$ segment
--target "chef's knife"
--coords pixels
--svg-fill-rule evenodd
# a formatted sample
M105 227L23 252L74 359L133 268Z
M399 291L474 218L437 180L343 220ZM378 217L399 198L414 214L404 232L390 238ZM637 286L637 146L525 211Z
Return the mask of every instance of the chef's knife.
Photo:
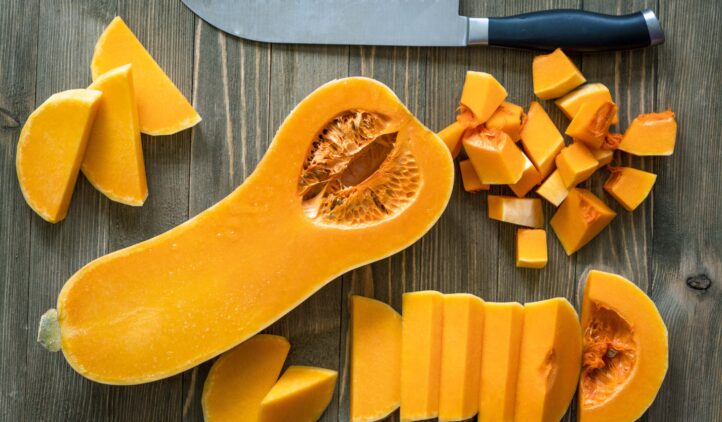
M272 43L413 46L454 46L483 45L548 50L560 47L568 51L586 52L631 49L664 43L664 35L659 22L653 11L648 9L636 13L620 16L607 15L577 10L558 9L527 13L508 17L474 18L459 15L459 0L181 0L195 13L210 24L228 33L247 39Z

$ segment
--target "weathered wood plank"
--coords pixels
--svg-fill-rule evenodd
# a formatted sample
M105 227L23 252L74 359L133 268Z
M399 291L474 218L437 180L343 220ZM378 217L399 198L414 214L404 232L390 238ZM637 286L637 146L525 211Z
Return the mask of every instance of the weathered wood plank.
M38 1L27 2L18 0L6 2L0 10L0 52L0 248L3 252L0 256L0 379L0 415L6 420L24 420L24 403L27 385L26 371L27 367L26 352L28 338L34 336L27 324L30 253L30 225L32 212L22 199L15 171L15 154L17 142L22 126L35 106L35 74L37 58Z
M670 364L666 380L648 415L652 421L718 421L722 412L722 361L719 354L722 349L722 286L722 222L719 206L722 195L722 147L720 143L722 104L719 97L719 88L722 84L722 54L718 44L722 31L719 23L722 18L722 2L686 1L682 2L660 2L660 18L667 32L667 43L657 51L658 68L656 110L670 107L677 113L679 124L676 149L673 156L654 161L654 169L658 174L653 203L653 226L648 291L660 310L669 330Z
M108 412L108 387L87 380L76 374L59 354L48 353L34 341L39 316L47 309L55 306L58 292L66 280L79 268L92 259L107 252L108 204L81 175L78 179L67 219L53 226L33 214L31 230L31 265L29 269L29 305L26 322L29 332L27 342L27 361L31 363L27 371L26 420L78 420L103 418ZM36 96L37 106L54 93L66 89L86 87L90 82L89 66L95 42L106 24L114 16L116 4L111 1L61 1L40 1Z
M195 28L194 105L205 120L194 131L191 148L190 215L194 216L224 197L239 185L252 172L270 141L272 133L268 131L268 97L271 47L267 44L260 44L228 36L197 18ZM202 417L201 397L203 385L212 361L184 374L183 419L201 421Z

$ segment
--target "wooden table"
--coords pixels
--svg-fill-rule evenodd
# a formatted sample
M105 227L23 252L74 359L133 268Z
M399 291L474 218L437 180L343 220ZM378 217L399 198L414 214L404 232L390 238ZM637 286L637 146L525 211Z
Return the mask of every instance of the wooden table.
M297 102L325 81L350 75L366 75L387 83L423 122L436 131L452 121L466 69L482 70L496 75L509 91L511 101L526 105L533 100L531 77L532 53L482 48L453 49L296 46L261 44L229 37L198 19L177 0L117 1L81 0L1 0L0 5L0 405L0 421L69 420L202 420L200 395L209 364L159 382L131 387L112 387L91 382L74 373L59 354L49 354L34 342L39 315L52 306L65 280L89 260L163 232L199 213L229 193L248 176L264 153L277 127ZM457 185L447 211L433 229L415 245L390 258L341 276L269 329L289 338L293 346L289 362L339 369L341 382L323 421L348 420L348 296L355 292L388 301L399 310L402 291L426 289L475 293L488 300L528 302L563 295L578 307L580 275L592 267L624 274L648 292L658 306L669 329L670 365L666 380L645 419L653 421L719 421L722 416L722 212L722 104L721 3L716 1L582 1L578 0L466 1L462 12L478 16L503 15L555 7L582 8L610 13L624 13L650 7L659 12L668 42L657 48L574 58L589 81L604 82L619 103L622 130L639 113L673 108L679 119L678 144L673 157L622 159L623 163L659 174L652 196L633 214L602 193L603 171L584 184L600 195L620 214L603 233L579 253L567 258L556 239L550 235L549 264L545 270L520 270L513 265L515 227L487 219L485 194L468 195ZM196 128L173 136L143 139L150 195L142 209L111 203L80 176L67 220L54 226L43 221L23 202L15 174L15 148L20 129L31 111L55 91L88 86L93 45L106 24L120 14L205 119ZM551 102L544 106L561 128L567 123ZM547 219L554 210L545 203ZM574 419L574 405L567 418Z

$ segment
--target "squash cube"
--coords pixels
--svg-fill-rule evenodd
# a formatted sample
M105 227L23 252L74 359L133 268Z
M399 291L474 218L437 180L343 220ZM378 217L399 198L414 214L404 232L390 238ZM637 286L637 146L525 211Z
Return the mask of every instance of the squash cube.
M525 229L521 228L517 230L516 247L516 266L526 268L543 268L547 263L548 258L547 253L547 246L546 231L542 229Z
M576 143L580 143L584 145L598 162L598 166L597 169L609 164L613 160L614 150L605 148L594 148L589 146L581 141L573 140L575 144ZM612 133L608 135L613 135Z
M573 119L583 104L589 102L599 103L602 102L614 102L609 90L603 83L589 83L579 88L556 100L555 103L557 106L570 120ZM618 113L612 118L612 124L618 124Z
M594 148L601 148L604 144L607 133L614 117L617 111L617 106L612 102L589 102L583 104L567 128L565 133L575 139L581 141Z
M494 129L500 129L509 135L512 140L516 142L520 139L522 126L526 117L522 107L512 103L504 101L499 107L485 123L486 127Z
M550 224L568 255L572 254L580 249L602 231L615 217L616 213L597 197L589 191L578 188L573 188L552 218Z
M621 204L628 211L633 211L641 204L651 191L657 176L652 173L628 167L617 167L610 169L612 174L604 185L604 189Z
M302 366L289 366L265 397L261 403L258 420L260 422L314 421L319 420L332 399L338 374L337 371L321 368Z
M618 147L618 149L633 155L642 156L667 156L672 154L674 150L676 138L677 124L674 113L670 110L664 112L658 113L641 114L637 116L625 132L622 140Z
M459 162L459 166L461 174L463 186L465 191L470 192L477 192L483 190L489 190L490 186L487 184L483 184L476 173L470 160L464 160Z
M443 312L443 295L435 291L420 291L409 293L404 293L402 300L402 339L400 419L406 421L424 420L437 417L439 409L439 391L441 359Z
M579 142L575 142L563 149L556 158L557 170L561 176L565 186L568 189L577 185L590 177L599 167L599 163L585 145Z
M574 395L582 363L582 332L578 316L571 304L565 298L555 298L547 300L524 304L524 317L520 351L516 397L516 404L514 416L516 421L557 422L562 420Z
M534 198L519 198L507 196L488 195L488 212L491 219L533 228L541 228L543 225L543 213L540 199Z
M477 130L467 131L463 141L464 148L481 182L485 184L511 184L516 183L520 180L523 173L525 162L524 154L506 133L498 129L487 129L480 126Z
M542 178L546 178L553 170L555 165L555 157L564 146L564 138L543 108L538 102L532 102L530 106L526 121L521 132L521 141L526 154L541 174Z
M484 322L481 367L481 378L478 422L487 422L510 421L514 420L514 411L520 347L523 324L523 307L518 303L494 303L486 302L484 306Z
M391 307L385 303L370 298L354 295L351 299L351 370L350 393L350 417L352 422L378 420L386 417L397 409L400 403L401 339L402 324L400 315Z
M536 193L557 207L565 200L569 192L558 170L555 170L541 185L536 191Z
M461 96L460 103L471 111L478 122L483 123L487 121L502 103L507 96L507 92L503 86L490 74L483 72L467 71L465 80Z
M448 294L444 296L440 387L439 410L439 421L458 421L471 418L477 413L479 402L480 372L484 308L484 301L473 294L459 294Z
M578 68L564 53L561 49L558 48L551 53L544 55L539 55L534 57L532 67L534 92L539 98L544 100L557 98L562 96L578 86L587 81Z
M453 158L456 158L460 152L461 148L461 140L466 127L459 122L455 121L439 132L437 134L444 142L448 148Z
M541 182L541 175L531 161L525 156L526 163L520 180L515 184L510 184L509 187L519 198L523 197L535 186Z

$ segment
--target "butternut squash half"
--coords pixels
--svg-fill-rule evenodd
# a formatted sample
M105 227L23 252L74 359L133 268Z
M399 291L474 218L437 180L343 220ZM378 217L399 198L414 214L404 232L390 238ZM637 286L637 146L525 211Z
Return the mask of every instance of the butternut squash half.
M84 377L107 384L132 384L148 382L174 375L224 352L267 327L334 278L347 271L398 252L420 238L436 222L448 202L454 182L453 159L443 141L414 118L389 88L373 79L356 77L329 82L312 93L293 110L279 129L267 153L252 175L229 196L189 221L161 235L93 261L73 275L61 290L57 305L62 350L69 364Z

